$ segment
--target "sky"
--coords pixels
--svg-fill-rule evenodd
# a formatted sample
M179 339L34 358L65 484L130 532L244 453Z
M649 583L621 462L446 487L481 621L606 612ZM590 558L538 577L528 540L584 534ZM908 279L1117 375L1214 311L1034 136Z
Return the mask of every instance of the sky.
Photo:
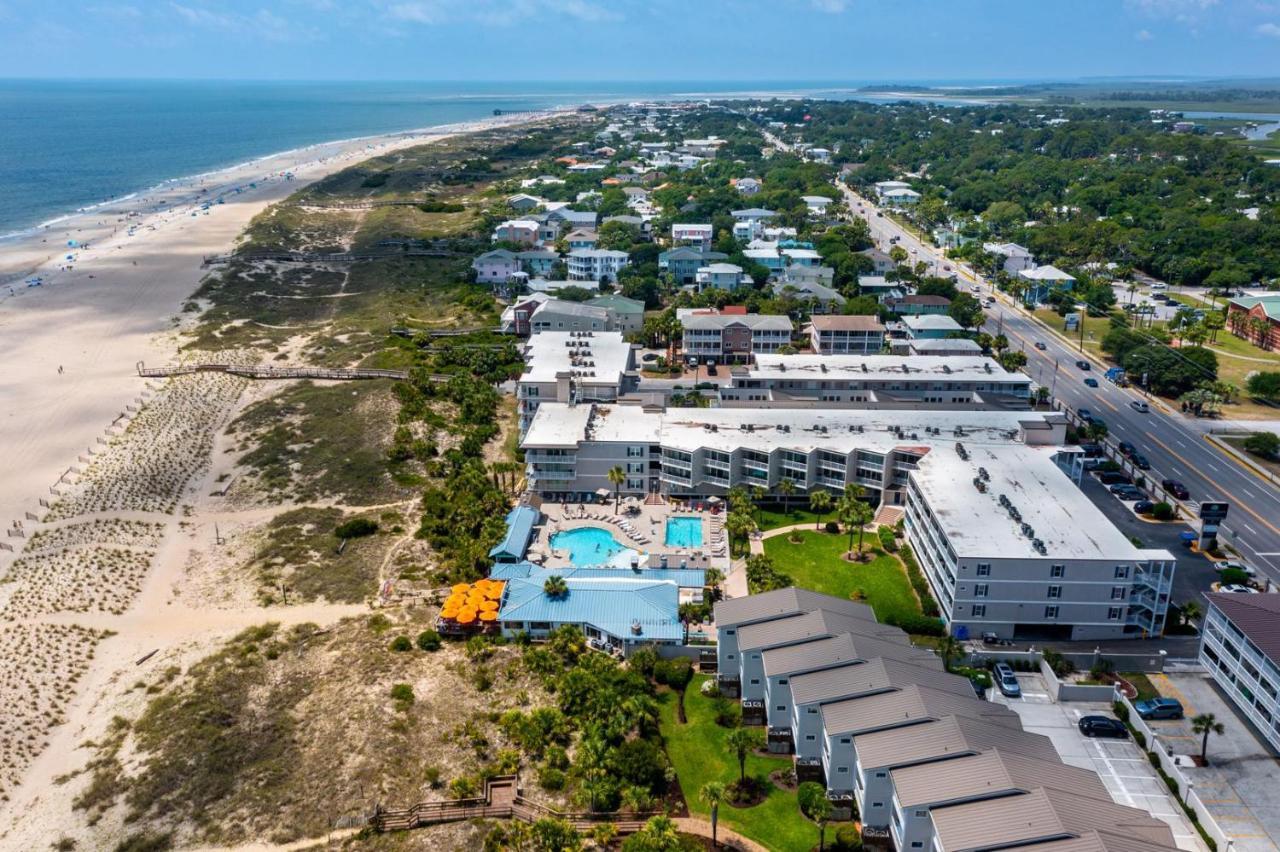
M697 80L865 82L1041 80L1105 76L1280 77L1280 0L0 0L0 77L219 79L535 81Z

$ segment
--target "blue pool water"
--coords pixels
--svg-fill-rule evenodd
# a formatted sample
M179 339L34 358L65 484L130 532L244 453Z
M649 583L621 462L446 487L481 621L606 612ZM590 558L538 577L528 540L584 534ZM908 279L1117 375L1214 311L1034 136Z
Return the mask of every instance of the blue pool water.
M702 546L702 519L698 517L674 517L667 520L665 535L665 543L668 547L689 548L698 548Z
M550 540L552 549L568 551L570 562L575 566L592 566L609 564L629 565L631 556L638 552L619 543L608 530L592 527L580 527L555 533Z

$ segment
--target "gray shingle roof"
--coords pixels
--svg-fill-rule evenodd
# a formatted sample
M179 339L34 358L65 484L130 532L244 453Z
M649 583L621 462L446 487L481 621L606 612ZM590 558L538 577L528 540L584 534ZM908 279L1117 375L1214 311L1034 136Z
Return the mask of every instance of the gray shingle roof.
M855 629L847 633L765 651L761 656L766 677L793 675L858 661L865 661L883 656L923 665L939 658L927 649L913 647L906 643L905 633L899 638L880 633L871 634Z
M976 698L971 689L967 695L934 689L916 684L897 691L824 704L821 708L824 729L827 734L863 733L931 719L939 719L949 715L958 715L1008 727L1021 728L1018 715L1004 706Z
M917 683L958 694L973 694L972 687L966 678L941 671L940 663L937 668L916 665L888 658L880 657L862 664L852 664L797 676L791 679L792 698L795 705L836 701L855 697L902 689Z
M1090 770L1067 765L1058 760L1044 760L998 749L935 764L908 767L892 770L892 776L896 798L903 808L957 804L967 801L1028 792L1041 786L1109 802L1112 798L1098 775Z
M937 720L909 727L865 734L855 737L859 764L862 768L896 767L962 756L997 747L1045 760L1058 760L1058 754L1047 737L1006 726L950 714Z
M792 330L793 326L789 317L778 315L746 314L694 314L681 321L682 327L686 329L708 329L725 328L732 325L743 325L754 330Z
M745 652L783 646L850 632L857 632L865 635L882 637L889 641L907 642L906 636L899 628L878 624L873 617L865 617L861 614L853 615L825 610L815 610L790 617L742 627L738 630L738 642L740 651Z
M1153 843L1111 832L1089 831L1070 839L1031 844L1018 847L1020 852L1172 852L1176 847Z
M830 611L860 617L866 620L875 621L874 613L870 605L794 587L788 587L759 594L719 601L713 606L714 618L718 628L728 627L790 616L821 608Z
M1213 593L1208 595L1209 602L1218 609L1233 623L1271 660L1280 662L1280 595L1262 594L1255 595L1231 593Z

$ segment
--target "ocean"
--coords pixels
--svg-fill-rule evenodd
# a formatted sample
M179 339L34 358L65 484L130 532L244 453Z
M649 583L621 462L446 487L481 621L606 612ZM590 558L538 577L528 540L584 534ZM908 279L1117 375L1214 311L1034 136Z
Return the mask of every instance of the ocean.
M0 239L93 205L148 189L162 182L232 166L255 158L317 143L441 125L491 116L494 110L532 110L577 103L744 93L833 92L822 84L716 83L546 83L542 84L205 82L201 81L60 81L0 80Z

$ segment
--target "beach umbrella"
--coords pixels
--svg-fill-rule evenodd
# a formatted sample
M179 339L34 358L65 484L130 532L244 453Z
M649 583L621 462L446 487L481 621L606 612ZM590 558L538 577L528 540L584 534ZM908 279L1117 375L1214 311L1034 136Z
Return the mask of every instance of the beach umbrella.
M498 602L491 600L483 602L479 607L479 610L483 612L490 611L496 611L498 608Z
M461 624L468 624L474 622L476 619L476 613L472 610L465 610L458 615L457 622Z
M496 621L498 618L498 613L495 611L484 611L479 614L479 618L481 621L488 622Z
M442 618L451 620L457 617L459 610L452 608L447 608L442 610L440 614Z
M464 593L470 589L470 585L466 583L457 583L450 588L453 593Z

